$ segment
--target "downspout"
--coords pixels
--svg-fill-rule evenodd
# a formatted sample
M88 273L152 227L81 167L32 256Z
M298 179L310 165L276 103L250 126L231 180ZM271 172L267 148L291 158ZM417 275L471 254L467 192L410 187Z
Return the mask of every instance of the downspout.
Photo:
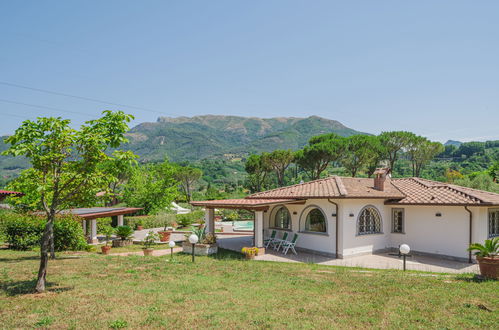
M465 210L469 212L469 245L473 244L472 243L472 230L473 218L472 211L468 209L468 206L464 206ZM469 257L468 262L471 263L472 263L472 253L473 252L469 251Z
M335 237L336 235L335 242L335 249L336 259L339 259L339 240L338 242L339 234L339 207L337 203L332 201L329 199L328 198L328 202L335 205L336 209L336 213L335 226L336 230L335 231Z

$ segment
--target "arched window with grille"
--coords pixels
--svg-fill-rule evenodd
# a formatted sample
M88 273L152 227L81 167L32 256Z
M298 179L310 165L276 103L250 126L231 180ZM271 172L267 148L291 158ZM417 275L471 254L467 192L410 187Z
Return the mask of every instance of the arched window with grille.
M378 210L373 206L370 205L363 208L359 214L357 225L357 231L358 235L364 235L382 233L382 219L380 214Z

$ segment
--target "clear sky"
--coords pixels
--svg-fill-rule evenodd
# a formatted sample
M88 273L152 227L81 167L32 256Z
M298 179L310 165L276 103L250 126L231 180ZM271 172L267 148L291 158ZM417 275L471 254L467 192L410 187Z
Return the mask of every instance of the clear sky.
M189 116L205 114L225 114L263 117L316 115L337 120L354 129L374 133L386 130L409 130L443 142L448 139L467 140L499 139L499 1L293 1L289 0L247 1L188 1L124 1L43 1L3 0L0 7L0 134L11 134L23 119L58 115L70 118L77 124L95 117L104 109L122 109L137 116L133 124L156 120L158 116ZM121 106L62 96L19 87L21 86L111 102Z

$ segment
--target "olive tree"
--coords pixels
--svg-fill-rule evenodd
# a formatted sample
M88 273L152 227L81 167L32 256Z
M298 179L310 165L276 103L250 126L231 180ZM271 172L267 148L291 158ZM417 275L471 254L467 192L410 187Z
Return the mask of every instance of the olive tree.
M36 287L36 292L43 292L45 287L50 246L53 241L53 227L56 216L61 210L73 205L86 205L95 197L95 187L106 187L109 181L114 179L112 174L106 172L103 163L113 158L105 152L110 148L116 148L128 140L123 135L128 129L128 123L134 117L119 111L104 111L102 118L85 122L79 129L72 128L69 120L58 117L39 118L35 121L28 120L24 121L14 134L4 141L11 146L3 154L17 156L24 156L31 162L32 168L30 176L36 185L39 194L40 204L47 219L41 241L40 262Z

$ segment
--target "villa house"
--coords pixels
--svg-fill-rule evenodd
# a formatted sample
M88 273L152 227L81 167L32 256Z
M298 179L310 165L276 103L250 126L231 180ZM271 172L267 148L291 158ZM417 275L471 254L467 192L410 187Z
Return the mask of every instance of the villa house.
M490 237L499 236L499 194L418 178L391 179L387 169L377 169L374 179L343 177L336 176L253 194L243 199L204 201L191 202L193 205L206 207L205 221L208 231L214 232L214 208L248 209L255 212L255 246L263 248L264 235L268 236L271 230L277 230L280 236L285 231L299 234L297 247L307 251L343 258L397 249L399 245L405 243L409 245L414 253L426 254L472 261L472 256L466 249L471 242L481 242Z

